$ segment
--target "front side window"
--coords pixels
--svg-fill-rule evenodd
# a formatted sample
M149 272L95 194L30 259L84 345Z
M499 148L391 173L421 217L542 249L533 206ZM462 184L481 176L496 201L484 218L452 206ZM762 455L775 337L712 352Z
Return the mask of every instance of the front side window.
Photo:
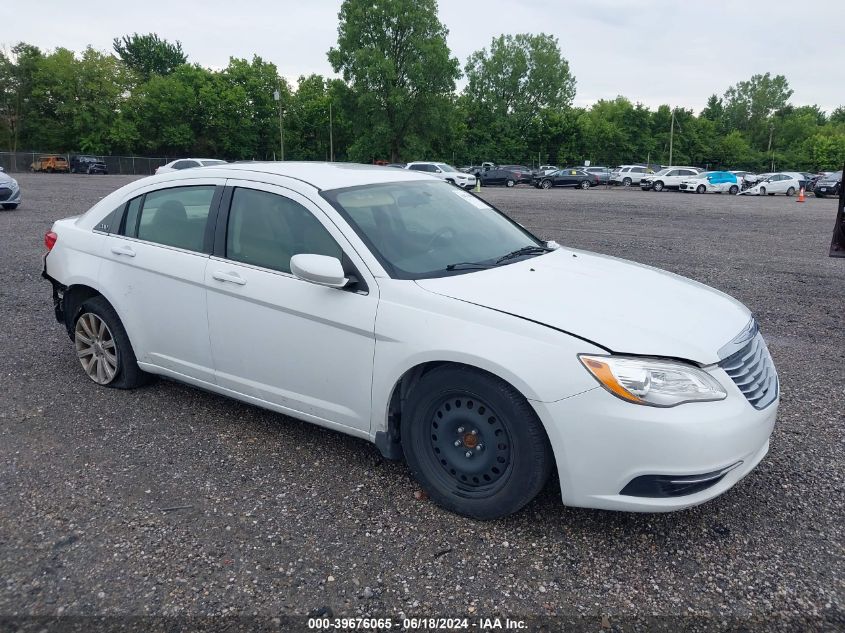
M527 247L542 247L543 243L517 224L479 199L442 181L422 182L411 182L376 184L321 192L323 196L335 207L367 244L393 278L417 279L443 276L494 265L502 256Z
M134 236L142 240L193 251L202 251L205 230L215 190L213 185L168 188L147 193L144 198L135 229L129 223L132 213L131 205L127 216L126 235Z
M342 250L322 224L302 205L286 197L268 192L242 188L237 188L233 195L228 221L226 243L226 257L232 260L290 274L290 259L298 254L318 254L342 259Z

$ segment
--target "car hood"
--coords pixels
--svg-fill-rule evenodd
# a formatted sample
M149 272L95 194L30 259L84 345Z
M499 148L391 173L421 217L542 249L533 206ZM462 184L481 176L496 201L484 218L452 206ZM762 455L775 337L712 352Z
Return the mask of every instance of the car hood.
M416 284L428 291L530 320L587 340L616 353L680 358L708 365L719 361L718 350L735 337L750 320L751 315L748 309L730 296L704 285L665 271L612 257L581 251L560 248L550 253L496 268L442 278L418 280Z

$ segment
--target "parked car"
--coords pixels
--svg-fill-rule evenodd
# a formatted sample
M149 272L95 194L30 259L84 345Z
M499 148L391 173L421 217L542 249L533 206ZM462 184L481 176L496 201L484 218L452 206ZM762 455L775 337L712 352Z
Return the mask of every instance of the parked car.
M544 176L539 176L535 178L534 183L537 188L550 189L553 187L570 187L584 189L588 189L599 184L598 175L589 173L582 168L565 168Z
M648 167L640 165L623 165L616 168L611 174L610 179L610 183L620 185L627 187L634 185L639 185L642 178L647 174L653 172Z
M827 196L838 196L842 185L842 180L843 172L839 171L822 176L818 179L814 188L814 195L818 198L823 198Z
M790 196L794 195L805 183L803 175L797 172L774 173L742 193L752 195L774 195L780 193Z
M540 165L534 172L534 177L539 176L548 175L559 170L558 166L550 165Z
M499 169L509 170L513 172L517 179L517 184L529 184L533 182L534 174L530 167L522 165L500 165Z
M406 167L406 163L389 163L385 166L389 167L403 169Z
M505 185L510 188L516 185L520 180L520 175L511 170L497 167L497 168L488 169L480 172L477 178L483 186Z
M746 189L752 186L758 182L759 176L750 172L739 170L731 170L731 173L735 174L741 181L740 184L741 189Z
M70 157L70 169L71 173L102 174L108 174L108 169L106 163L100 158L92 156L85 156L75 155Z
M155 172L157 174L164 173L198 167L217 166L227 163L225 161L217 159L197 158L188 158L184 159L177 159L157 168Z
M472 174L477 177L483 172L492 169L496 169L497 165L491 162L484 162L477 166L471 166L465 171Z
M598 177L599 184L605 185L609 183L612 171L609 167L599 166L590 166L582 168L589 173L594 174Z
M648 175L642 178L640 182L640 187L644 190L652 190L658 192L668 189L678 189L682 181L688 179L696 177L701 171L694 167L669 167L652 174Z
M419 173L355 165L276 162L226 165L135 180L105 197L83 215L56 221L45 237L44 277L51 282L56 318L68 332L83 373L98 386L130 389L157 374L374 442L386 457L405 460L429 497L446 508L482 520L516 512L538 494L555 468L564 504L631 511L667 511L698 505L726 491L755 468L767 453L780 398L777 373L756 322L746 307L719 291L651 267L546 243L477 197ZM322 434L310 448L329 455L336 440ZM176 408L169 423L189 429ZM337 476L365 480L366 474L352 471ZM117 395L115 406L130 406L129 398Z
M737 175L726 171L710 171L701 173L694 177L682 181L679 186L679 190L683 192L692 192L700 194L707 193L729 193L733 196L741 192L741 183Z
M17 208L22 201L22 196L20 187L18 182L3 170L0 173L0 206L5 210L12 210Z
M406 164L405 169L414 171L418 171L428 173L454 185L456 185L465 189L475 187L476 183L476 177L470 174L464 173L445 163L417 161Z
M58 155L43 155L34 160L29 167L32 172L44 172L48 173L61 172L68 173L70 168L68 163L65 157Z
M819 179L819 174L808 172L799 172L803 177L804 183L804 187L806 192L813 192L816 181Z

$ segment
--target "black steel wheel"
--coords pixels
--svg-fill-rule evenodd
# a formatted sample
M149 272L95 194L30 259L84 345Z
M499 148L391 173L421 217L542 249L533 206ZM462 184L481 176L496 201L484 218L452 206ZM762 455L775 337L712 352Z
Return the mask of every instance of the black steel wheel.
M493 519L515 512L536 496L547 480L553 460L549 443L541 423L526 399L508 384L472 368L457 365L441 367L426 373L412 390L402 415L401 434L403 449L412 472L434 501L454 512L480 519Z

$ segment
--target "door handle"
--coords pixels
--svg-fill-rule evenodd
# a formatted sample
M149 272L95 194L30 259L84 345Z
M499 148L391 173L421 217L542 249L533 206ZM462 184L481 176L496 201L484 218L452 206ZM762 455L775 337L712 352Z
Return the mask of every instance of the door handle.
M241 277L236 273L230 271L229 273L220 271L217 271L212 274L213 279L223 282L233 283L241 286L246 284L246 280Z
M130 257L134 257L136 254L132 248L128 246L114 246L110 248L112 253L118 255L122 255Z

